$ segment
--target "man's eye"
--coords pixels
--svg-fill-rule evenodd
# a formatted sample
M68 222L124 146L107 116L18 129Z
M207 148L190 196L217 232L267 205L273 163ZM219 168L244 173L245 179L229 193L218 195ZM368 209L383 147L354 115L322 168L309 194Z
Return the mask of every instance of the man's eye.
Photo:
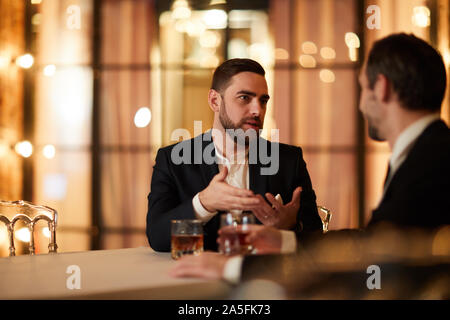
M245 95L241 96L240 96L237 98L243 101L248 101L249 99L249 97Z

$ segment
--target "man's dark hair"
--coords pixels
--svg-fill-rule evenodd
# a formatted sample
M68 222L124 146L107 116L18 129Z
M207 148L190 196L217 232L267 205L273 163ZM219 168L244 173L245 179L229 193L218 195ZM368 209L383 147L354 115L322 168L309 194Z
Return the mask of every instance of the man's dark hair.
M388 36L375 42L369 54L366 70L370 88L374 87L378 74L383 74L390 82L399 99L404 107L411 110L420 110L439 111L444 97L446 86L446 70L441 55L429 44L411 34L400 33Z
M265 71L261 65L257 62L253 60L249 59L245 59L235 58L236 59L231 59L224 62L214 71L213 78L211 88L219 92L220 92L228 86L229 82L233 76L239 73L244 72L251 72L265 76Z

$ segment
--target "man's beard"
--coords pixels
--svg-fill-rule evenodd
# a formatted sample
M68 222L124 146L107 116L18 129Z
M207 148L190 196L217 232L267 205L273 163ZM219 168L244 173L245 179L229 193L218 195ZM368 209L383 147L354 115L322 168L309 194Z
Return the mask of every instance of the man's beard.
M260 129L262 128L261 120L257 117L249 117L241 119L237 124L232 121L228 116L226 112L226 106L224 101L222 99L222 105L219 114L219 119L221 123L227 134L234 134L229 136L233 139L233 141L240 144L245 143L245 145L248 145L251 139L258 137L260 133L259 130L248 129L245 136L241 137L244 132L243 125L248 121L255 121ZM251 133L250 130L254 132L254 134Z
M379 124L380 122L381 121L377 121L377 117L371 116L368 115L370 114L366 114L364 115L367 120L368 126L368 134L370 138L376 141L380 141L381 142L387 140L381 135L379 126L374 125L378 122ZM379 110L379 105L377 105L377 101L375 95L373 94L371 95L370 95L366 103L367 103L365 110Z

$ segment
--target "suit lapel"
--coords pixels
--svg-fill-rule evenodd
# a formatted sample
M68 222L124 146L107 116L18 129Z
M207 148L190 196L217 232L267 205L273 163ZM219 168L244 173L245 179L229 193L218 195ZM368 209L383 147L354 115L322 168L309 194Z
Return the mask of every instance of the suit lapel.
M259 160L259 155L257 158L257 162L253 164L249 163L249 188L256 194L261 194L264 198L264 195L267 191L267 180L268 176L266 175L261 175L261 171L262 165ZM255 150L257 156L259 151L257 146L256 151ZM258 147L261 140L259 138L258 143ZM248 151L252 153L252 150ZM250 156L249 158L249 162L250 162Z
M256 194L261 194L263 197L265 193L267 189L266 190L267 180L267 176L260 173L261 166L260 162L256 164L249 164L249 188Z
M215 175L219 173L217 162L215 161L211 164L207 164L202 159L202 163L199 165L203 180L204 180L204 187L208 186L208 185ZM212 143L211 132L212 131L209 131L198 137L202 139L202 152L204 152L207 147ZM215 150L214 147L211 153L212 157L215 158Z
M401 175L409 174L409 172L413 172L414 169L411 169L411 166L414 166L414 162L421 161L419 160L423 155L423 151L422 153L423 146L426 142L426 138L437 130L444 128L446 127L442 120L437 120L428 125L420 135L419 135L409 151L408 155L404 161L396 171L391 178L387 186L384 188L382 196L377 209L382 205L384 201L390 199L390 191L393 186L397 185L397 180L403 176ZM388 169L388 173L389 175L390 165Z
M405 160L393 175L389 184L384 192L382 197L376 209L372 213L372 217L369 223L369 225L384 219L391 219L397 213L384 208L389 208L389 204L392 206L396 199L391 199L391 197L396 197L393 194L395 188L402 188L404 182L406 178L417 170L417 166L423 166L423 161L424 157L427 157L426 148L427 144L444 134L448 134L448 129L445 123L441 119L433 122L422 132L414 143Z

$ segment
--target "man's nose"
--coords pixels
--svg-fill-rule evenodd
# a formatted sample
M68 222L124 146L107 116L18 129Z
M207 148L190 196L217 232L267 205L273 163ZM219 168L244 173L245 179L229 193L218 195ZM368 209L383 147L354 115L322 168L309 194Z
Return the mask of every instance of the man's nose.
M263 106L261 102L256 99L254 99L250 105L250 114L254 116L258 116L260 115L263 108Z

